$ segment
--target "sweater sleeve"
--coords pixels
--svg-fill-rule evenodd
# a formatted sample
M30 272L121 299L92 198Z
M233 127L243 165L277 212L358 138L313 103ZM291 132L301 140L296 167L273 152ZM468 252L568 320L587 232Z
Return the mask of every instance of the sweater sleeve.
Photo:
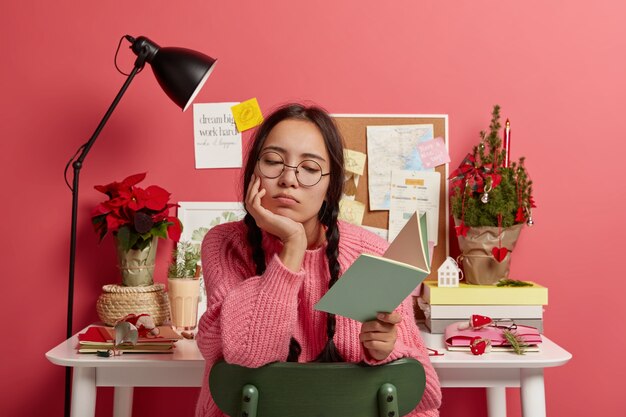
M419 361L424 367L426 378L426 385L424 394L422 399L415 411L420 413L416 415L423 416L438 415L437 411L441 404L442 396L438 376L433 367L428 356L428 352L426 348L415 320L412 303L412 297L408 296L402 303L396 311L401 314L402 320L398 327L398 333L396 342L393 350L388 357L380 361L374 360L365 354L364 348L363 360L370 365L377 365L387 363L405 357L410 357Z
M382 364L405 357L410 357L416 359L423 365L426 376L426 385L424 394L420 403L410 415L424 417L438 416L442 397L438 376L431 364L428 353L415 320L413 306L413 299L409 295L396 310L401 316L402 320L398 327L398 334L394 349L387 358L380 361L375 360L368 356L364 347L360 343L361 353L361 360L371 365L377 365ZM348 259L354 259L360 253L370 253L378 255L382 255L388 247L388 243L374 235L365 235L363 231L355 229L349 225L343 225L346 232L342 235L345 243L344 252Z
M258 367L271 362L284 360L288 357L289 344L297 319L298 293L303 281L304 271L295 273L286 268L275 254L269 261L262 276L255 276L247 271L251 268L244 237L238 235L227 228L216 227L207 233L202 246L202 259L207 297L207 309L199 323L197 344L207 363L212 364L222 356L226 362L248 367Z

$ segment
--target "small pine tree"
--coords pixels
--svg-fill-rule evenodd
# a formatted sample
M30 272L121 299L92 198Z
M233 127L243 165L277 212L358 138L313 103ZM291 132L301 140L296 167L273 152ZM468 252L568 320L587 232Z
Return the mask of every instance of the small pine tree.
M198 247L190 242L179 241L172 252L170 264L168 270L168 278L190 278L195 276L197 264L200 259L200 252Z
M532 183L524 165L525 157L520 158L518 162L512 162L509 167L503 166L506 150L502 148L502 141L499 135L500 127L500 105L494 105L488 134L484 131L480 132L481 142L473 148L472 154L467 156L460 168L453 172L450 178L453 189L450 197L452 214L463 222L467 227L490 226L496 226L508 227L531 220L531 208L535 206L532 197Z

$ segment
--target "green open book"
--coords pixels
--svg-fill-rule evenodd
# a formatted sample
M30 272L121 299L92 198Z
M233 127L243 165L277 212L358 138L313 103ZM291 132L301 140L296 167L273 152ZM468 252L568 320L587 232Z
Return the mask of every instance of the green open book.
M335 284L315 305L315 309L339 315L363 322L375 319L378 312L391 312L398 307L401 303L430 273L430 260L428 248L428 239L425 213L420 215L416 212L410 219L389 247L383 256L364 254L360 255Z

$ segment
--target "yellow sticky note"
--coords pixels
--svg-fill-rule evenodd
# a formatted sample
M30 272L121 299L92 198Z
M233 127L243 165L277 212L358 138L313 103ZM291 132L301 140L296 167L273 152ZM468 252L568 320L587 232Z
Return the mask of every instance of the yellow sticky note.
M340 219L356 225L361 225L363 218L365 209L365 205L361 202L344 199L341 199L339 205L340 209L339 218Z
M258 102L256 98L253 98L231 107L231 109L235 122L237 128L239 133L257 126L261 124L264 120Z
M365 168L366 154L356 151L348 149L344 149L344 163L346 171L354 173L358 175L363 175L364 169Z

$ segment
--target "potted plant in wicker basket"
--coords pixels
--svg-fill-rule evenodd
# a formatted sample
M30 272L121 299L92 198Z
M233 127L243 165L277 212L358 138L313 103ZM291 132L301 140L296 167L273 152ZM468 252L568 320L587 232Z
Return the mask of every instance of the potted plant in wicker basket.
M503 279L508 278L511 256L523 225L533 225L532 210L535 206L532 195L532 184L524 164L525 158L521 158L516 162L509 162L510 138L510 128L507 121L503 141L500 137L500 108L497 104L493 109L489 132L480 132L481 140L465 158L459 167L450 175L451 209L461 252L460 256L467 282L474 284L494 284Z

